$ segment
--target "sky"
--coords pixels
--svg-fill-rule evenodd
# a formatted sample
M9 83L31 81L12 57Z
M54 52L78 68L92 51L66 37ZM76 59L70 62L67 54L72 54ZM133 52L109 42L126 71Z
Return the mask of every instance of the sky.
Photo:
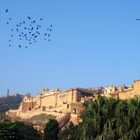
M129 85L135 80L140 79L140 21L135 20L140 17L140 0L86 0L19 0L0 0L0 95L5 94L8 88L13 93L22 93L24 94L28 92L34 95L41 91L43 88L47 88L51 89L55 88L66 89L74 87L81 87L86 88L90 87L103 86L114 84L119 86L124 84ZM18 42L15 41L15 46L8 48L9 29L11 28L6 25L6 21L10 16L14 20L14 24L16 24L30 16L35 19L42 17L45 23L46 24L53 24L52 38L50 43L40 40L33 46L27 49L17 47ZM7 14L5 12L6 8L9 10Z

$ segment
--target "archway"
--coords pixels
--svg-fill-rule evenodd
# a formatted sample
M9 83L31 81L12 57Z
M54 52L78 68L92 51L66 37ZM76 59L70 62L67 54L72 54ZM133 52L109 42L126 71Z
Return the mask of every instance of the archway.
M76 109L73 109L73 114L76 114L77 113Z

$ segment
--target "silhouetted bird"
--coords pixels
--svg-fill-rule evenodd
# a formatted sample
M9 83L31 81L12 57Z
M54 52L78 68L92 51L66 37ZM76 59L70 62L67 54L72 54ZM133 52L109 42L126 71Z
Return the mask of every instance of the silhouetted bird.
M28 17L29 21L31 18L29 15Z
M15 37L15 38L12 39L18 39L19 43L19 45L17 44L19 48L24 48L22 47L26 48L29 47L27 44L27 46L23 44L21 44L22 41L21 40L25 41L25 43L30 44L30 45L35 43L41 38L39 37L43 37L43 39L48 41L49 42L51 41L51 37L50 39L51 33L50 33L52 30L52 25L49 25L46 32L44 34L43 31L46 30L42 28L45 27L41 24L38 24L38 21L41 21L44 19L42 18L37 19L39 20L32 20L32 17L28 16L27 16L26 20L22 20L22 21L17 24L16 23L16 27L11 29L12 33L11 32L11 37ZM12 20L11 16L8 21L7 19L7 24L10 24L11 19ZM13 41L11 40L10 40L9 43ZM15 32L12 31L16 31L16 35ZM16 38L16 36L17 35L18 38ZM26 21L29 20L31 21ZM41 23L43 22L39 22ZM23 25L24 23L24 27Z
M5 12L6 12L7 14L8 10L7 8Z

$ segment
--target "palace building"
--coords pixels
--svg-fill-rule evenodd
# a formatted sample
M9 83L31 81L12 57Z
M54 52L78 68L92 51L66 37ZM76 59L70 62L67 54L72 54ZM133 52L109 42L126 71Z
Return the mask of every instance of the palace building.
M56 116L61 116L61 114L66 114L68 113L77 115L82 111L84 110L83 102L90 101L96 100L96 99L99 95L102 96L109 98L113 98L122 100L127 99L134 98L134 96L140 96L140 80L135 80L132 85L128 87L124 86L117 87L113 85L105 87L106 88L101 87L97 88L86 88L88 89L80 88L74 88L66 90L55 89L51 90L47 89L44 89L39 93L35 96L26 95L23 99L21 103L19 108L16 110L10 110L6 112L6 115L12 119L16 118L20 118L25 119L43 113L50 114Z
M64 90L64 91L57 89L51 90L47 89L43 89L43 91L42 91L35 96L31 97L33 96L28 95L24 97L20 105L19 109L15 110L10 110L5 114L11 118L15 118L18 117L23 118L27 118L33 115L39 114L42 113L54 114L55 113L64 113L64 114L68 113L75 114L79 114L84 108L82 104L84 101L89 99L91 100L94 95L94 94L98 94L102 92L101 88L90 89L76 88L72 88L74 89Z

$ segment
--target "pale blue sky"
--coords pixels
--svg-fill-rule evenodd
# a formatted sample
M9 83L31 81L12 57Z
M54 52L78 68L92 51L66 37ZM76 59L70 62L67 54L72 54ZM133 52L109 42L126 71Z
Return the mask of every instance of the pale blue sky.
M0 94L4 94L8 88L12 92L24 93L29 92L35 94L46 87L51 88L56 88L65 89L73 87L90 87L103 86L111 84L121 85L125 83L129 84L134 80L140 78L140 21L136 21L136 18L140 18L140 0L70 0L0 0ZM51 44L40 40L39 42L29 49L19 49L18 47L8 48L9 27L5 23L7 18L12 17L15 23L15 24L24 19L29 15L34 18L42 17L47 24L53 24L53 32ZM9 10L8 15L3 12L8 8Z

